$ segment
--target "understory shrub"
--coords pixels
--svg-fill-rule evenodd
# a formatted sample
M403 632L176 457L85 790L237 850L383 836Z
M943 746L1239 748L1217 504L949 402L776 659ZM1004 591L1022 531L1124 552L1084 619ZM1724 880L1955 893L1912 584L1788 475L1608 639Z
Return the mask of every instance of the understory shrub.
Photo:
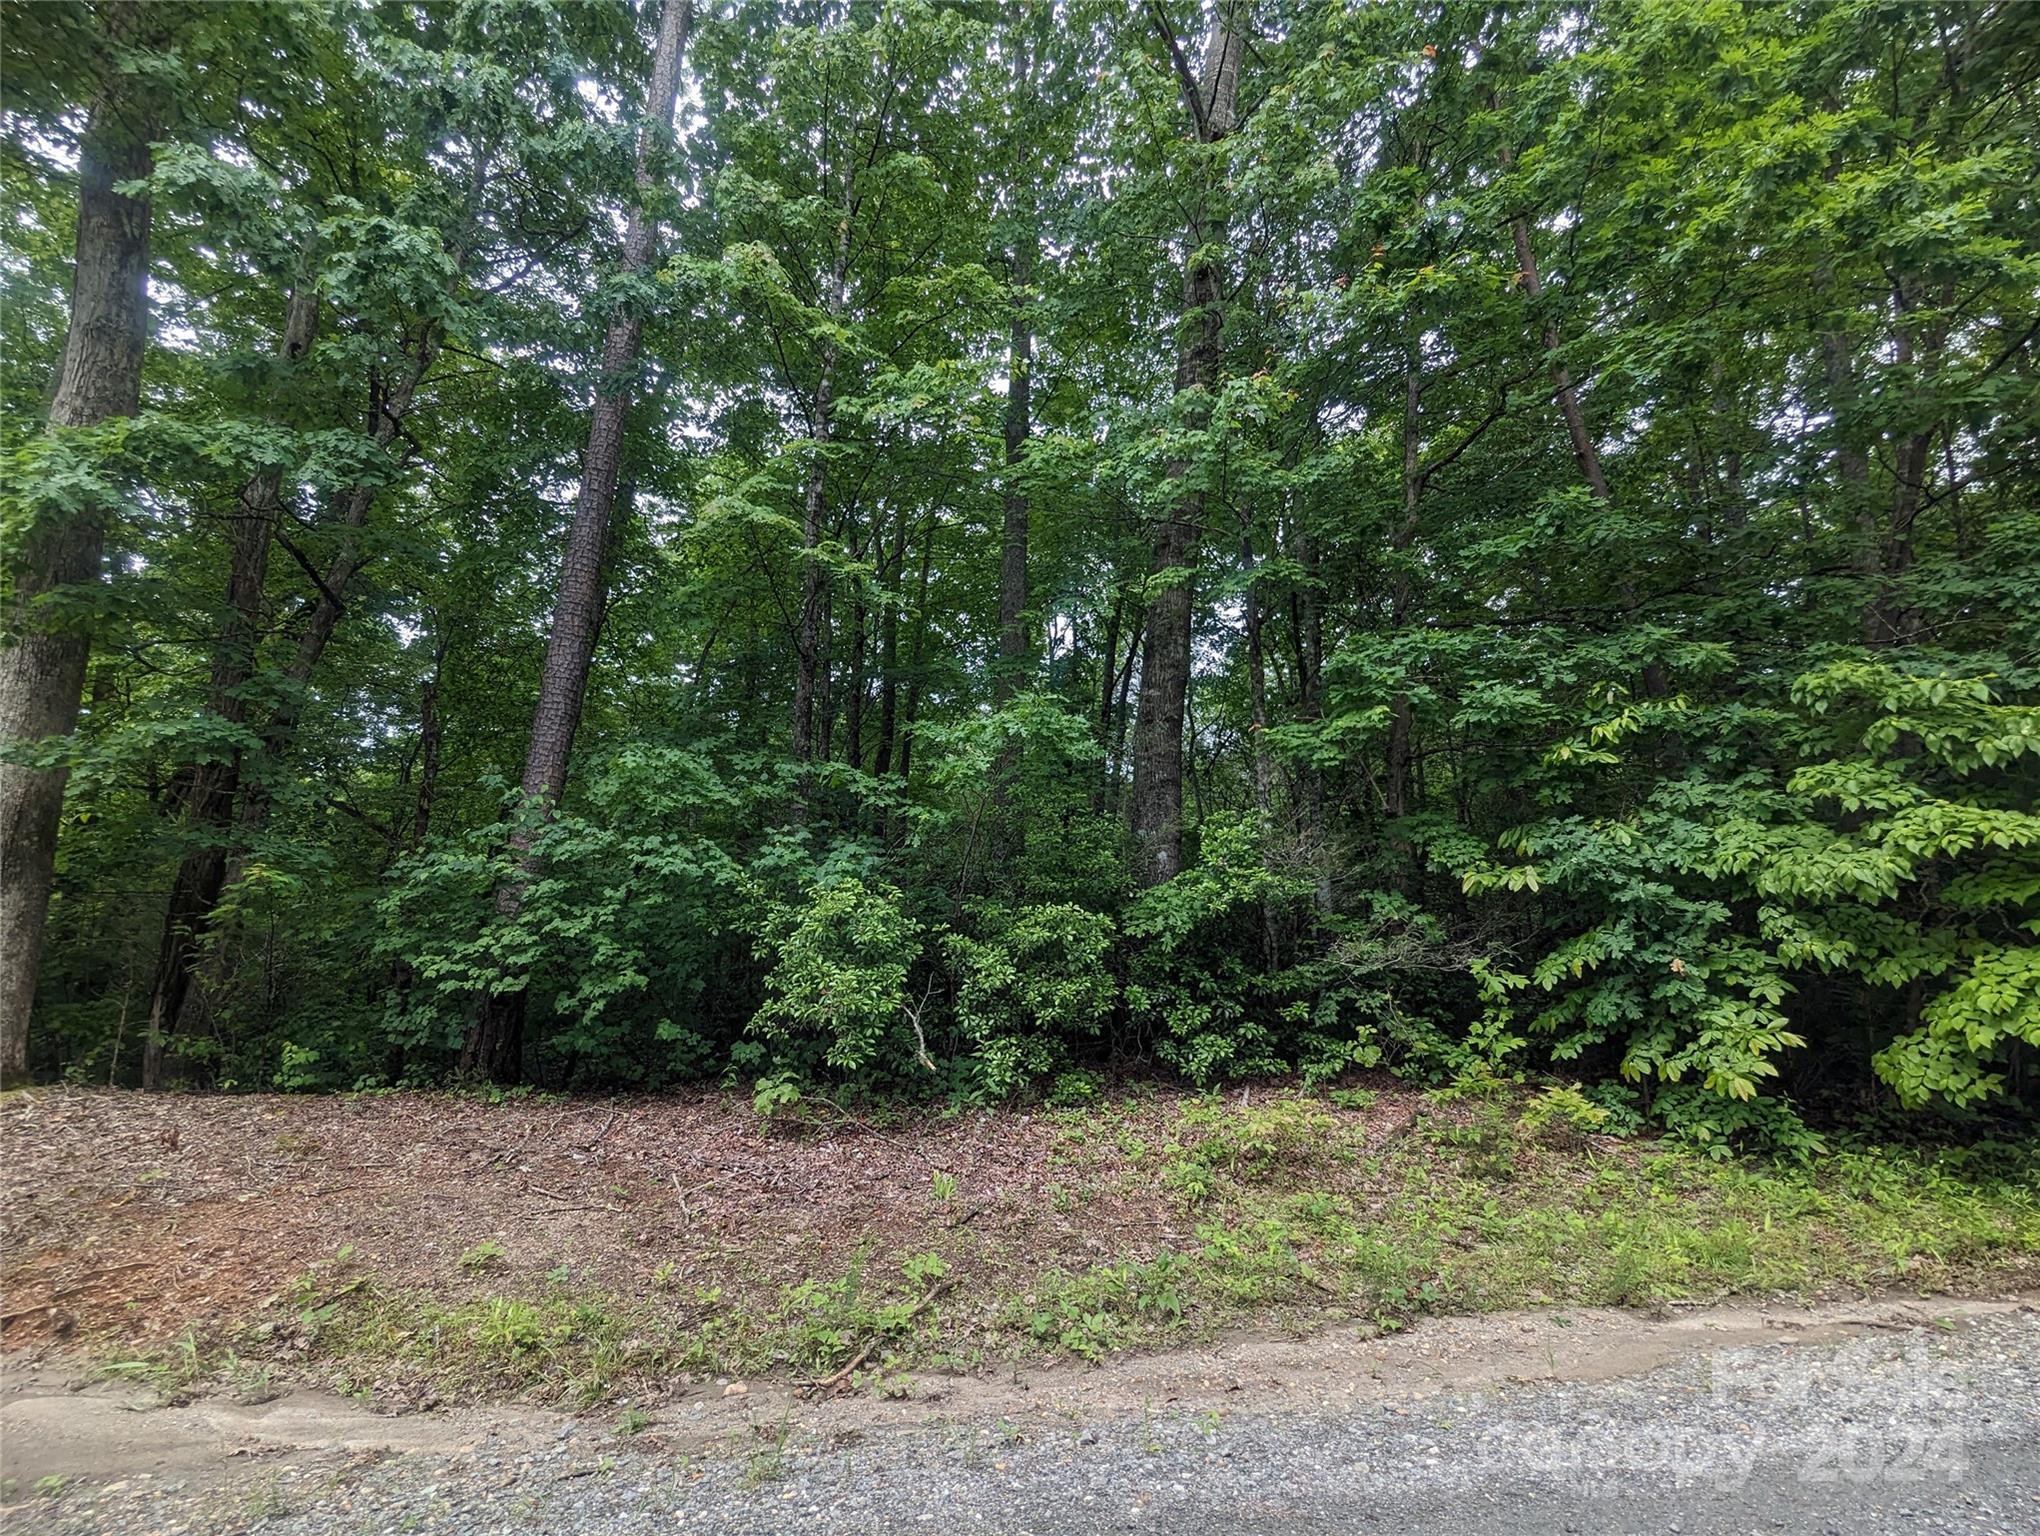
M1965 1109L2005 1092L2040 1035L2040 817L2032 812L2040 710L1998 701L1999 680L1844 656L1799 676L1778 705L1721 712L1711 724L1725 732L1762 731L1787 752L1778 767L1713 775L1701 721L1686 724L1700 761L1626 811L1556 815L1503 834L1495 848L1515 861L1471 859L1461 871L1466 892L1520 903L1535 894L1535 956L1519 971L1493 972L1508 997L1501 1005L1549 1061L1646 1085L1660 1119L1708 1140L1795 1138L1796 1117L1776 1094L1796 1052L1845 1049L1852 1037L1902 1104ZM1552 765L1620 766L1627 752L1661 753L1669 709L1616 702L1550 757ZM1840 984L1851 1021L1796 1004L1810 978Z
M1044 1084L1065 1065L1072 1042L1098 1037L1116 1006L1118 987L1108 964L1116 938L1111 918L1068 903L1007 909L987 904L975 912L979 935L948 934L943 945L956 978L955 1025L969 1047L985 1093L997 1099L1034 1084Z

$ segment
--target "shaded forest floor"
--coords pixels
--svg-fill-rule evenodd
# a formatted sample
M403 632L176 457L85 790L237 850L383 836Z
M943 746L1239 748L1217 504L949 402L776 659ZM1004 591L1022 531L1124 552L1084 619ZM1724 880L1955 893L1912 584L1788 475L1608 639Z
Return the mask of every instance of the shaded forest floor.
M1389 1081L1326 1099L1262 1088L1212 1097L1149 1089L1080 1110L974 1111L950 1117L837 1113L793 1124L761 1121L744 1099L714 1093L576 1100L423 1094L207 1098L45 1088L0 1099L4 1347L17 1358L82 1356L170 1394L210 1389L256 1398L286 1379L319 1382L395 1407L508 1395L587 1405L668 1392L743 1391L746 1378L907 1394L913 1376L1038 1358L1091 1358L1240 1331L1292 1333L1351 1319L1392 1331L1414 1315L1552 1304L1662 1306L1741 1294L1844 1295L1884 1290L1997 1292L2040 1279L2040 1160L2029 1145L1841 1151L1806 1172L1536 1125L1517 1097L1450 1102Z

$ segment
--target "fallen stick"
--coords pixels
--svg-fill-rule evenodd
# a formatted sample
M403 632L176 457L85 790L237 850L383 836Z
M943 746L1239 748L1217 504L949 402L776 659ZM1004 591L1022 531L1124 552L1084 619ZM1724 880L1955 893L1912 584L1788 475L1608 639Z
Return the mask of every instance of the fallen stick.
M531 1183L527 1179L523 1186L526 1192L538 1194L563 1203L566 1209L572 1211L601 1211L620 1215L621 1208L611 1205L589 1205L572 1203L574 1198Z
M605 1138L616 1123L620 1114L620 1110L612 1110L606 1122L593 1139L580 1145L580 1151L589 1152Z
M882 1341L882 1336L873 1336L847 1364L827 1377L798 1383L797 1389L804 1392L834 1391L841 1387L857 1370L863 1366ZM910 1321L923 1311L955 1283L945 1280L932 1287L905 1315L902 1321Z
M0 1316L0 1326L47 1310L63 1300L89 1289L108 1276L129 1270L147 1267L155 1260L142 1260L109 1267L92 1273L69 1286L55 1291L43 1302Z

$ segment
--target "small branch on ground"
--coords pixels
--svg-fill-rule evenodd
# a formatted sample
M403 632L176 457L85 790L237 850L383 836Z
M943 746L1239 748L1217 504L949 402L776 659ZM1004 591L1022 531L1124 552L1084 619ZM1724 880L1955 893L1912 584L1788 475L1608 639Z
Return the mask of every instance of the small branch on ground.
M827 1377L799 1382L796 1389L805 1392L834 1392L847 1382L855 1372L863 1366L883 1341L883 1336L874 1336L841 1368ZM910 1321L919 1315L955 1283L951 1279L936 1283L906 1314L902 1321Z
M540 1195L562 1203L567 1211L598 1211L621 1215L621 1208L613 1205L603 1204L573 1204L574 1197L548 1189L531 1182L527 1178L521 1187L527 1192Z
M93 1272L71 1285L55 1291L43 1302L0 1316L0 1326L43 1312L63 1300L90 1289L109 1276L130 1270L148 1267L154 1260L139 1260L113 1266Z
M602 1140L606 1138L617 1122L620 1111L613 1110L601 1129L591 1140L580 1145L580 1151L585 1152L591 1152Z

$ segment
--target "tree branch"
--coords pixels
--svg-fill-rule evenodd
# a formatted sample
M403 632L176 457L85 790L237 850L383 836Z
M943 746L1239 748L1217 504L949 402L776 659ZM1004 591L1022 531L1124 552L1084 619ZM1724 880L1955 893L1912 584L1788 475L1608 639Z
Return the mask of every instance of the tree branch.
M1191 115L1195 132L1200 142L1209 142L1209 119L1202 97L1202 91L1182 49L1161 0L1148 0L1147 9L1158 33L1166 44L1179 84L1183 99Z

